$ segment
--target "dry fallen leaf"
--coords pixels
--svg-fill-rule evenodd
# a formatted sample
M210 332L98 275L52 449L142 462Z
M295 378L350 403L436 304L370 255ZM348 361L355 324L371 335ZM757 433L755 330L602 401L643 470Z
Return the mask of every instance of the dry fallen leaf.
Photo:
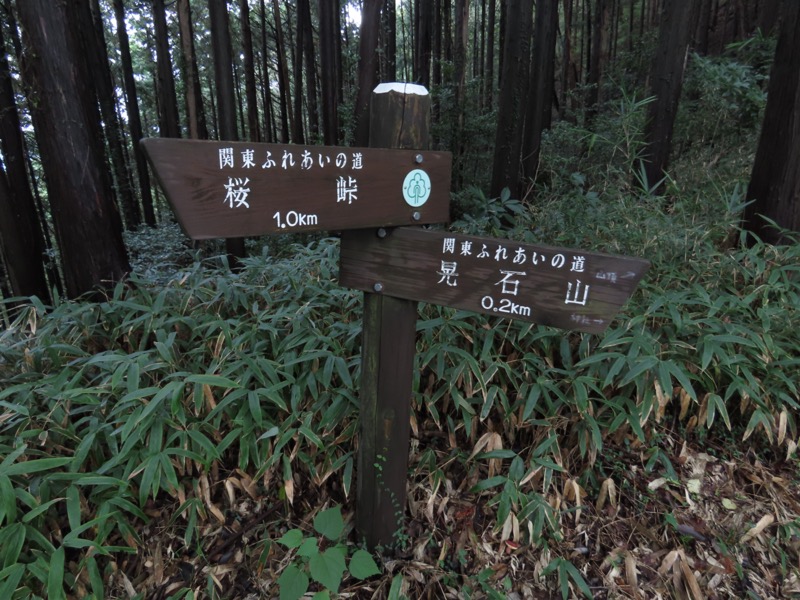
M758 523L743 535L740 541L740 544L744 544L748 542L759 535L760 533L774 522L774 516L771 514L767 514L760 519Z

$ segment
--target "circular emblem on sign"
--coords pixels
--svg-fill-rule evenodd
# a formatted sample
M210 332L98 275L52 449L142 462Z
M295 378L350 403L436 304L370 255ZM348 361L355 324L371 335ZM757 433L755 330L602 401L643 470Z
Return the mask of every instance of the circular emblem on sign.
M416 169L409 172L406 176L403 185L403 195L406 203L413 207L418 207L423 205L429 198L431 193L431 183L430 178L426 172L420 169Z

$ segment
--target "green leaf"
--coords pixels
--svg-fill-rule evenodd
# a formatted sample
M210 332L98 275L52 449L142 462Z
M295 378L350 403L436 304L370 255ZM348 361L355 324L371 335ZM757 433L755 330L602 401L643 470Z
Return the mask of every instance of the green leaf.
M583 594L590 599L594 598L590 588L580 572L569 560L562 559L562 564L565 570L569 575Z
M330 600L330 592L327 590L323 590L314 594L314 595L311 600Z
M480 481L470 489L471 492L478 492L486 490L496 486L504 484L507 480L507 478L503 476L497 476Z
M319 554L311 557L309 561L310 572L312 579L321 584L333 592L337 592L341 583L346 568L344 556L344 550L337 547L332 547Z
M239 384L236 382L222 376L206 374L195 374L188 377L187 376L186 383L197 383L226 388L238 388Z
M332 541L338 541L342 534L344 527L340 506L335 506L319 513L314 520L314 529L322 535Z
M364 550L357 550L353 555L350 561L349 568L350 574L357 579L363 580L375 575L380 574L380 570L374 560L371 554Z
M314 537L309 538L305 538L302 543L298 548L297 553L299 556L307 558L319 553L319 543L318 538Z
M81 523L81 511L80 496L77 486L72 485L67 488L66 497L66 503L68 520L70 528L73 529L80 527Z
M5 475L0 475L0 526L5 519L8 524L13 523L16 519L17 514L16 501L13 484L9 477Z
M279 539L277 541L288 548L298 548L302 544L304 539L303 532L299 529L292 529L288 531Z
M388 600L401 600L401 593L403 578L401 574L397 574L392 580L388 596Z
M105 598L103 580L101 572L94 556L89 556L86 564L94 597L98 599Z
M25 572L26 566L21 563L16 563L7 568L0 571L0 582L5 582L0 587L0 598L12 598L15 590L16 590Z
M291 564L286 568L278 579L278 583L280 591L280 600L299 600L306 592L309 586L309 577L295 565Z
M65 564L65 549L61 545L53 554L50 559L47 583L48 599L53 600L65 598L63 586L63 580Z
M12 476L19 475L28 475L39 472L56 469L74 460L70 457L68 458L55 458L35 459L13 464L0 466L0 475Z

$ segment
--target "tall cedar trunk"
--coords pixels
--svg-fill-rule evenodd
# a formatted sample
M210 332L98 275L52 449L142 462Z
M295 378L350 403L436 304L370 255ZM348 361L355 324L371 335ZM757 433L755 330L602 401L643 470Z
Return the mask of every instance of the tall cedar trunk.
M289 93L289 85L288 67L286 63L285 52L285 47L279 2L278 0L272 0L273 12L275 24L275 38L278 73L280 102L281 124L281 143L289 143L290 132L293 128L293 118L292 113L289 109L290 104Z
M188 123L189 137L193 139L207 139L208 135L202 99L202 94L194 43L194 35L191 10L189 0L176 0L183 60L182 70L184 79L186 112Z
M179 117L172 64L164 0L152 0L156 50L157 58L159 113L159 125L161 137L180 138Z
M102 117L103 128L110 155L117 195L126 228L133 229L141 223L141 213L132 188L131 174L127 166L123 132L117 117L116 101L104 35L102 16L98 0L77 0L70 4L70 10L74 11L73 18L80 21L79 33L91 74L90 81L94 86Z
M644 134L647 150L644 162L644 170L647 180L646 184L650 187L661 180L668 165L675 119L682 86L687 55L699 6L695 0L666 0L661 18L661 24L657 49L651 66L649 95L656 99L648 105L648 114Z
M249 5L248 0L240 0L239 4L242 39L242 50L244 57L243 65L245 82L246 98L247 132L249 140L255 142L261 142L261 137L259 123L257 93L255 75L255 66Z
M488 111L492 109L496 87L494 79L495 48L496 8L496 0L490 0L488 12L488 27L486 49L486 55L484 79L485 90L484 88L485 105Z
M554 92L555 54L559 18L558 2L540 2L536 11L530 83L531 94L529 96L522 151L522 163L524 179L530 180L534 178L538 168L542 131L550 128L552 119L552 100ZM522 180L518 196L522 198L528 181Z
M336 4L337 8L335 17L336 21L335 31L337 32L336 39L336 70L338 78L338 103L340 107L344 104L345 92L345 84L349 86L350 79L348 76L346 84L345 77L343 57L344 48L349 46L349 42L347 42L347 31L345 27L344 34L339 33L343 31L342 26L342 8L340 0L334 0ZM344 133L341 122L340 123L339 139L343 139Z
M305 74L306 82L307 111L309 124L309 137L316 142L320 138L319 115L319 102L317 90L317 68L314 47L313 28L310 5L310 0L303 0L302 12L297 15L304 31L303 37Z
M338 97L339 75L337 71L336 56L336 38L338 34L336 27L336 12L338 8L338 1L326 0L319 0L319 19L320 55L322 99L322 108L323 140L325 145L335 145L339 144Z
M208 0L209 10L217 100L219 128L219 140L234 141L238 139L237 133L234 82L232 63L232 49L226 0ZM226 242L226 251L232 259L233 267L237 266L237 258L245 257L245 247L244 238L228 238Z
M501 73L501 87L498 102L498 112L496 136L490 192L492 197L498 197L502 190L507 187L516 191L519 179L520 157L523 127L524 102L526 98L532 24L532 4L526 0L508 0L506 14L505 41L503 49L503 69Z
M694 43L695 49L699 54L704 55L708 53L709 49L709 34L711 27L711 22L712 0L701 0L701 4L696 29L694 35Z
M505 53L504 53L506 34L507 8L508 0L498 0L500 7L499 29L497 49L498 47L498 58L497 80L498 78L496 89L502 88L502 74L504 70L504 64L503 64Z
M418 8L415 17L415 58L413 78L414 81L426 87L430 87L430 69L432 46L432 38L433 0L418 0Z
M452 0L442 0L442 8L443 22L442 26L444 33L444 59L448 62L453 62L454 58L453 43L452 16Z
M358 89L355 106L355 128L354 141L356 146L366 146L369 142L369 103L372 91L376 87L378 80L378 58L377 54L378 42L378 34L381 14L382 0L364 0L360 30L358 74Z
M276 133L274 129L273 107L271 91L270 67L269 54L267 40L267 21L265 1L259 0L260 15L261 71L262 77L260 86L262 94L262 108L264 123L264 134L263 139L269 143L274 143L276 139Z
M784 2L775 57L769 82L767 104L758 146L746 198L753 201L745 209L745 227L769 243L792 243L792 239L782 235L762 219L761 215L775 222L778 226L789 230L800 231L800 172L797 167L800 162L800 2Z
M780 10L781 0L761 0L758 12L758 27L764 35L769 35L774 32L777 25Z
M443 41L442 20L442 0L434 0L433 17L432 56L432 82L433 86L439 86L442 82ZM435 103L433 107L434 121L438 120L438 103Z
M246 138L247 136L247 130L245 122L245 110L241 82L239 74L240 69L237 62L232 60L232 65L234 80L234 90L237 108L236 113L238 122L237 139Z
M301 16L304 12L304 7L310 0L296 0L297 7L296 30L296 37L294 49L293 73L294 93L293 102L294 126L292 134L292 142L296 144L305 144L303 110L303 61L305 28L304 28Z
M564 30L562 38L562 58L560 80L561 78L561 99L559 107L559 116L563 119L567 113L569 96L574 87L575 83L574 78L571 78L572 68L572 22L573 0L564 0Z
M122 69L125 92L126 111L131 137L133 141L133 148L137 171L141 201L145 223L150 226L156 225L151 186L146 158L138 143L143 136L135 79L133 73L131 54L125 19L123 0L113 0L116 23L116 30L119 43Z
M485 58L486 46L487 13L486 0L481 0L480 9L479 53L476 54L474 73L474 78L479 78L482 82L485 77L484 66L485 68ZM481 88L480 88L478 92L479 98L479 107L482 109L485 103Z
M466 99L467 48L469 40L469 0L455 0L455 40L454 67L455 89L456 120L453 141L454 162L458 165L462 156L464 155L466 142L464 132L466 108ZM464 169L457 166L455 170L454 185L461 186L460 176Z
M23 63L23 77L27 85L34 126L39 132L39 151L47 182L48 194L62 259L67 295L73 298L122 279L129 269L122 233L121 219L113 202L111 186L105 166L97 105L85 83L90 76L74 34L74 25L64 0L28 0L17 5L19 18L24 32L26 50Z
M381 32L382 46L383 50L381 56L380 77L382 81L392 82L397 80L397 64L396 55L397 49L396 45L397 37L397 17L395 0L385 0L382 12L381 23L382 21ZM325 4L324 0L320 3Z
M604 69L608 59L609 22L610 0L596 0L594 17L592 21L592 31L591 52L589 62L587 108L586 119L590 123L598 111L598 104L602 101L601 90Z
M0 146L2 150L2 160L5 170L0 165L0 244L12 293L18 296L37 296L45 302L51 300L44 265L44 254L46 246L26 170L24 140L15 99L5 42L3 28L0 27L0 122Z
M634 28L634 24L635 4L635 0L629 0L628 33L627 46L628 52L633 52Z

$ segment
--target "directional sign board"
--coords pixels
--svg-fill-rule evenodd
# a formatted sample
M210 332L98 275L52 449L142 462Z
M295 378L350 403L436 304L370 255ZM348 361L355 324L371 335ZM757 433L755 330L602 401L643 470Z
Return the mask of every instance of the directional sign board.
M391 230L372 230L352 232L342 240L340 259L340 282L343 286L405 299L421 301L568 329L596 333L604 330L633 291L650 264L647 260L553 247L518 243L511 241L404 227Z
M151 138L141 142L155 173L185 232L193 239L248 237L271 233L349 229L448 222L451 153L407 150L288 145Z

